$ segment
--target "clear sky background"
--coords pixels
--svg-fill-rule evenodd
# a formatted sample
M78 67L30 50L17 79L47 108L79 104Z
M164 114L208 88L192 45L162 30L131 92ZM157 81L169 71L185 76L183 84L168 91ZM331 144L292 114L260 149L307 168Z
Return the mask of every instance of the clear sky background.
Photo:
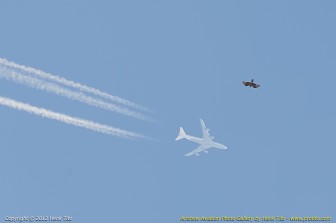
M129 140L98 133L0 106L0 158L0 216L2 222L6 216L30 216L34 215L61 216L72 216L75 222L87 223L92 222L178 222L182 216L327 216L336 217L335 140L336 109L335 102L336 18L334 1L199 1L195 0L173 1L0 1L0 57L49 72L108 92L148 107L154 111L151 115L158 123L147 122L92 107L51 94L0 79L0 95L63 113L142 133L158 140ZM183 156L198 146L190 141L175 141L179 127L183 126L188 134L201 136L199 118L203 118L215 140L228 146L227 150L210 149L208 154L203 153L198 157ZM262 86L258 89L244 87L240 81L252 79Z

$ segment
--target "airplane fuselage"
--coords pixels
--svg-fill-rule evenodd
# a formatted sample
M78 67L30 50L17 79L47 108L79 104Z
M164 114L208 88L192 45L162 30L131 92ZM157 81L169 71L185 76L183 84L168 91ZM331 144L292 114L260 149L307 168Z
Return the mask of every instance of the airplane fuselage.
M226 149L227 147L222 144L215 142L210 139L204 139L193 136L187 135L186 134L185 139L186 139L190 141L194 142L207 147L207 148L211 148Z
M186 135L185 138L186 139L193 142L200 144L203 144L203 141L205 141L201 138L196 137L194 136Z

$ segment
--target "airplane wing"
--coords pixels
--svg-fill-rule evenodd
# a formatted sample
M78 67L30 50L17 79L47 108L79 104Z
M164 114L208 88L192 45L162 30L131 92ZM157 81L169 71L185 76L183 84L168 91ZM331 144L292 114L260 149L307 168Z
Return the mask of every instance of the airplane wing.
M209 147L203 146L205 145L201 145L199 146L194 150L189 153L185 154L185 156L189 156L194 155L194 154L198 156L198 153L202 151L207 149Z
M210 130L206 127L204 122L201 118L200 120L202 129L203 137L203 139L211 139L209 133Z

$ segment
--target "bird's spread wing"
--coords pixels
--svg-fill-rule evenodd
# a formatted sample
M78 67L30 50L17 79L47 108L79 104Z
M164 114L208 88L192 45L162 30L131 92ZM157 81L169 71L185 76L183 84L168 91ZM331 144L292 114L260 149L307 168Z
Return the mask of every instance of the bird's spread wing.
M261 85L256 84L255 84L254 88L257 88Z
M198 153L206 149L207 149L207 147L203 145L198 146L195 150L194 150L189 153L185 154L185 156L190 156Z

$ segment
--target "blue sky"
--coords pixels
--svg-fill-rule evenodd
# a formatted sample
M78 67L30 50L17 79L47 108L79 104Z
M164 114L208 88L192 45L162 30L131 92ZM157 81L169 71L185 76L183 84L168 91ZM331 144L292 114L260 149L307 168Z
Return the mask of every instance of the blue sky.
M336 2L330 1L97 1L2 1L0 9L0 57L28 66L37 68L102 90L148 107L154 111L151 115L158 123L147 122L93 107L61 97L1 79L0 90L2 96L70 115L141 133L158 140L127 140L68 125L1 106L0 174L1 178L0 203L0 217L41 215L54 216L65 215L72 216L75 222L177 222L183 216L324 216L335 217L335 152L334 139L336 119L335 86L336 33L334 27ZM226 151L212 149L199 157L184 157L198 145L186 141L173 141L182 125L188 134L201 136L199 118L203 118L217 141L229 147ZM261 84L259 89L245 88L240 81L252 79Z

